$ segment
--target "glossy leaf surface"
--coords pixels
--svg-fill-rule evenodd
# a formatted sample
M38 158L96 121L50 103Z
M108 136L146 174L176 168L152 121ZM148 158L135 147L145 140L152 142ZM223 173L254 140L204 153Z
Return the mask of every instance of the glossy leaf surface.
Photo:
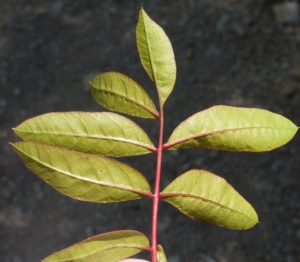
M268 151L283 145L293 138L298 129L291 121L280 115L270 112L266 110L250 108L242 108L226 106L215 106L195 114L180 124L174 131L167 142L164 146L165 149L196 148L202 148L235 151L248 151L255 152Z
M157 254L157 261L160 262L167 262L167 259L163 249L161 245L158 245Z
M21 158L29 169L57 190L62 193L70 197L80 200L102 203L124 201L136 199L149 195L150 191L150 187L145 177L136 170L126 165L115 160L100 156L81 153L47 145L36 142L22 142L14 143L13 146L16 152Z
M49 113L26 120L14 129L15 133L24 140L29 141L37 141L52 145L58 146L73 150L87 153L118 157L123 156L139 155L152 152L155 148L147 135L137 124L125 117L112 113L105 112L101 113L81 112L68 112L64 113Z
M129 230L124 230L122 231L116 231L103 234L92 237L85 240L65 249L55 253L45 258L42 262L96 262L100 261L111 262L116 262L120 260L134 255L146 249L149 249L149 241L145 235L137 231Z
M156 85L160 99L161 104L164 104L166 100L172 91L175 83L176 75L176 65L173 50L170 42L167 36L162 28L158 25L147 15L145 11L141 8L138 22L136 30L138 51L144 68L150 77Z
M161 193L161 198L175 207L188 216L198 221L215 225L227 228L239 230L248 229L258 223L258 216L253 208L231 185L226 182L226 180L205 170L190 170L177 178L166 188Z
M120 73L114 72L108 72L97 75L91 82L92 88L92 94L95 100L101 105L106 108L110 110L128 114L131 115L146 118L157 118L159 115L151 99L144 89L133 80L127 76Z

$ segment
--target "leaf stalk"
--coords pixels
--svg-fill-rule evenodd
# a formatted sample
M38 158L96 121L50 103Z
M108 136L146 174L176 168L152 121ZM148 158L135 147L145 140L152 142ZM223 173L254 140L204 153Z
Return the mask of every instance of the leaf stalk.
M151 251L152 258L152 262L157 262L157 251L158 247L157 240L157 228L158 216L158 212L160 193L160 186L161 170L162 162L163 140L164 118L163 110L163 106L161 104L160 109L160 115L159 119L160 123L159 130L159 137L157 149L157 156L156 175L155 184L153 197L152 220L152 253Z

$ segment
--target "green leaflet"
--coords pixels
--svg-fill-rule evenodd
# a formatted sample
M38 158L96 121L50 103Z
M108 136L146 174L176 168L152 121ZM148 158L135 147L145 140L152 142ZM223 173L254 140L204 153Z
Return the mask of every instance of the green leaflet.
M220 150L239 151L249 151L254 152L269 151L285 144L292 139L298 129L291 121L280 115L270 112L266 110L250 108L242 108L226 106L213 106L213 107L195 114L180 124L173 132L168 141L163 147L171 150L183 148L203 148Z
M150 242L145 235L137 231L129 230L125 230L121 231L115 231L95 236L94 236L76 244L65 249L55 253L45 258L42 262L97 262L101 261L110 262L116 262L122 259L127 258L136 254L146 249L149 249Z
M103 203L124 201L136 199L150 195L150 186L144 176L136 170L124 164L114 160L100 156L81 153L47 145L36 142L19 142L13 144L14 149L24 162L29 169L57 190L66 195L75 199L93 202Z
M222 178L204 170L190 170L177 178L168 186L164 189L160 195L162 199L171 204L186 215L198 221L236 230L242 230L251 228L258 223L258 217L252 206L229 184Z
M127 76L120 73L114 72L108 72L99 74L93 79L91 83L92 89L92 95L96 102L106 108L110 110L144 118L158 118L159 114L156 109L151 99L144 89L140 86L133 80Z
M170 42L167 36L162 28L158 25L147 15L145 11L141 8L138 22L136 30L137 42L138 49L140 57L142 63L144 68L152 80L156 85L159 96L160 104L163 105L168 97L172 91L175 83L176 77L176 65L173 50Z
M52 145L58 146L77 151L93 154L97 154L116 157L123 156L128 156L146 154L155 151L155 147L145 132L137 125L132 121L124 117L117 114L105 112L101 113L81 112L67 112L65 113L49 113L29 119L25 121L14 129L15 133L24 140L37 141Z
M167 259L163 249L161 245L158 245L157 254L157 258L158 262L167 262Z

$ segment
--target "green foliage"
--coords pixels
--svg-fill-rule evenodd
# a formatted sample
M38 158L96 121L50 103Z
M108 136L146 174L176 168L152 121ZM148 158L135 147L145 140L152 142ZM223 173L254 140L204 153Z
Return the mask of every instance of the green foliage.
M164 148L174 149L189 148L203 148L219 150L242 151L259 152L272 150L285 144L294 136L298 128L289 120L280 115L261 109L247 108L241 108L226 106L215 106L195 114L183 122L175 129Z
M114 262L134 255L142 251L150 248L149 245L150 245L149 241L146 236L139 232L131 230L124 230L122 231L116 231L95 236L87 239L61 251L53 254L45 258L42 262L67 262L71 261L82 262L86 261L93 262L103 261L108 262Z
M22 123L14 129L15 133L24 140L36 141L52 145L66 148L81 152L93 154L97 154L116 157L138 155L149 153L155 151L155 147L145 132L137 125L129 119L117 114L107 112L97 113L75 112L67 112L65 113L51 113L32 118Z
M92 87L92 94L95 100L104 107L110 110L128 114L131 115L146 118L154 118L158 117L158 113L155 108L154 104L149 96L142 87L138 85L135 81L128 77L122 74L115 72L107 72L96 76L91 83Z
M168 38L162 28L153 21L146 13L143 9L141 9L137 26L136 30L137 40L137 44L140 57L142 64L149 76L155 84L159 95L160 104L163 105L168 97L172 91L175 83L176 75L176 65L173 51L172 46Z
M150 193L150 187L146 179L136 170L122 163L115 160L100 156L82 153L31 141L13 143L14 149L24 162L29 169L40 177L46 182L62 193L76 199L93 202L102 203L132 200L142 197Z
M180 124L174 131L167 142L163 144L164 113L163 106L173 89L176 77L176 65L171 44L163 29L159 26L141 9L136 30L138 50L142 64L156 87L159 99L159 111L157 111L150 97L142 87L129 77L116 72L108 72L97 75L91 82L93 96L97 103L110 110L138 117L157 119L160 123L160 134L157 146L153 144L142 128L124 116L107 112L100 113L78 112L51 113L32 118L14 128L15 133L25 141L13 143L13 148L29 169L50 185L63 194L79 200L102 203L132 200L148 196L153 202L152 229L152 241L151 246L146 236L139 232L127 230L112 232L92 237L54 254L44 259L45 262L73 261L88 262L95 261L116 262L144 250L150 251L153 262L166 262L167 259L162 247L157 242L157 224L158 202L161 199L169 203L189 217L201 222L237 230L249 229L258 223L258 217L252 206L222 178L204 170L190 170L178 177L161 192L159 184L161 174L162 152L166 150L176 150L184 148L204 148L218 150L263 152L271 150L285 144L294 136L298 129L292 122L282 116L261 109L215 106L195 114ZM157 154L156 178L153 192L145 177L138 171L131 167L108 157L134 156L149 153Z
M190 170L177 178L165 189L164 189L160 195L162 199L176 207L183 213L192 218L198 221L208 223L227 228L240 230L252 228L258 222L258 217L255 211L249 203L235 191L233 187L227 183L224 179L209 172L204 170Z

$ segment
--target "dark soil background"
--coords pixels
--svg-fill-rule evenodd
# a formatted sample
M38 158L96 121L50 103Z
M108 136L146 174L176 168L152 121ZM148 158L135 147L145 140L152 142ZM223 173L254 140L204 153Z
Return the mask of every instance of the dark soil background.
M114 0L109 1L89 0L9 0L0 2L0 217L0 262L30 262L39 261L47 255L93 235L120 229L137 229L150 236L151 201L147 200L101 205L76 201L60 194L47 185L27 169L8 143L18 140L11 129L26 119L46 112L79 110L88 111L103 111L91 97L88 83L96 73L112 70L127 74L141 84L157 102L154 87L140 64L135 41L135 27L142 2L147 13L164 28L173 45L178 71L176 86L165 106L166 120L165 139L178 124L192 114L216 104L263 108L284 115L300 126L300 36L299 11L287 14L286 19L275 15L274 5L286 3L282 1L221 0L139 1ZM234 231L198 223L188 218L166 203L161 203L159 222L159 243L163 245L169 262L238 262L245 261L300 262L300 134L287 145L272 152L255 154L192 150L166 153L164 157L162 188L180 174L192 168L204 168L226 178L255 208L260 218L260 224L247 231ZM154 155L124 159L139 170L153 183L155 162ZM157 136L157 124L151 121L137 121L155 140ZM294 2L295 8L299 8L299 2ZM141 257L150 258L145 252Z

